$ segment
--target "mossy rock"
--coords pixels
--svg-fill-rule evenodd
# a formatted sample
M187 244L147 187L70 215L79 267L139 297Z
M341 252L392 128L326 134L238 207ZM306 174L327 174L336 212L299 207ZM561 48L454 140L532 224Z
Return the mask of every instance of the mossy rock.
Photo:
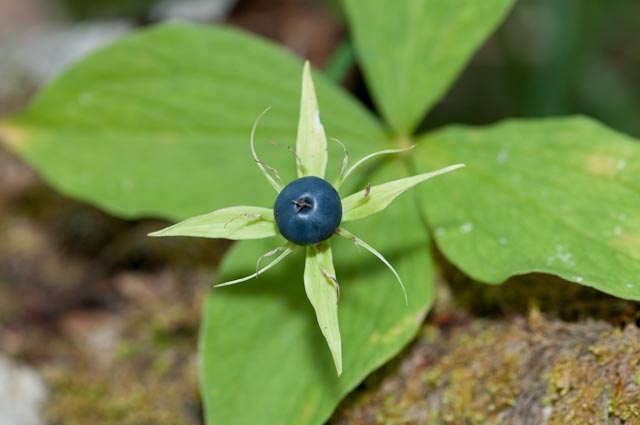
M365 388L345 402L332 421L332 425L377 424L606 424L640 424L640 329L633 323L621 329L601 321L589 321L573 323L547 319L535 312L527 319L519 317L501 321L463 318L445 327L428 326L419 339L396 364L395 368L386 372L375 385Z

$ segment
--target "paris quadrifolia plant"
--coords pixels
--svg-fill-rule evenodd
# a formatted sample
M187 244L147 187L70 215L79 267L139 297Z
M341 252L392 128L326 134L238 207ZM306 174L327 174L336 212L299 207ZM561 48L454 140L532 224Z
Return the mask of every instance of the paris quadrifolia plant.
M305 249L306 256L303 280L306 294L314 309L318 323L330 349L338 375L342 374L342 355L337 306L340 296L340 288L333 262L330 238L335 235L346 239L367 250L385 264L397 280L408 304L408 297L400 275L381 253L345 228L343 224L369 216L385 209L399 195L416 185L438 175L461 168L464 164L451 165L438 170L363 188L354 194L341 198L338 191L347 178L366 161L380 155L399 153L412 148L384 150L367 155L349 167L347 150L344 144L336 139L332 139L342 147L344 155L340 174L332 184L324 179L328 161L327 137L321 122L316 95L308 61L303 69L302 90L296 147L291 149L295 157L298 178L284 186L278 171L261 160L256 152L254 137L260 119L267 111L263 112L255 122L250 137L251 148L254 160L276 193L274 207L254 206L236 206L220 209L207 214L193 217L151 234L151 236L188 236L237 240L266 238L280 235L287 241L262 255L257 261L256 272L248 276L214 285L218 287L233 285L253 279L276 265L296 249ZM268 265L260 267L262 260L275 257Z
M418 333L436 298L436 258L445 259L474 281L497 285L514 276L544 273L630 301L640 299L640 141L587 117L514 118L479 126L459 123L458 105L475 98L464 111L482 123L495 115L483 113L492 103L451 88L480 47L510 14L515 0L368 1L342 0L349 60L341 47L323 72L314 73L287 49L232 27L169 23L137 31L81 60L44 88L27 108L14 117L0 117L0 144L30 164L56 191L125 219L163 218L179 224L157 232L155 236L179 235L240 240L224 256L219 267L220 285L205 297L199 339L199 382L205 420L209 425L282 424L318 425L326 423L340 402L372 372L397 355ZM337 84L349 69L358 68L375 114ZM461 167L467 168L445 175L402 196L402 192L434 176ZM290 152L275 153L265 141L291 145ZM475 65L464 74L479 81L487 77ZM501 35L508 38L518 21L518 13ZM407 285L408 307L395 280ZM253 121L270 105L270 111L252 128ZM303 70L301 103L299 77Z

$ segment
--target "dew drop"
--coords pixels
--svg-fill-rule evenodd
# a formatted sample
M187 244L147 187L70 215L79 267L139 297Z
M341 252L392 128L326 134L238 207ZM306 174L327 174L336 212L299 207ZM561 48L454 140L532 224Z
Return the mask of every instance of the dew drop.
M473 224L468 222L466 223L465 223L460 227L460 231L463 233L468 233L472 231L473 229Z
M576 266L572 256L571 252L566 251L564 245L557 244L555 248L556 251L555 254L548 256L547 260L547 264L551 265L557 260L566 265L570 267Z

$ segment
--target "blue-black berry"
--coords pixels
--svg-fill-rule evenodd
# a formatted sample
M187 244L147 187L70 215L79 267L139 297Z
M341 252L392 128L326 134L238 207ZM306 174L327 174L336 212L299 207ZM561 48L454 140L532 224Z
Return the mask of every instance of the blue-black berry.
M316 177L310 176L295 180L286 186L280 193L275 201L274 210L275 219L280 233L289 241L299 245L312 245L323 241L331 237L340 224L342 217L342 206L340 198L333 186L323 179Z

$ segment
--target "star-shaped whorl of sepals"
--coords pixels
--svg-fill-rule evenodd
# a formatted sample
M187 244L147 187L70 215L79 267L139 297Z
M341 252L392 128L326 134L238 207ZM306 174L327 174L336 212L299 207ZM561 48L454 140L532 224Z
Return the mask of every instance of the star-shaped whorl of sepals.
M344 228L341 224L369 216L384 209L399 195L417 184L436 176L465 166L461 164L452 165L432 172L417 175L374 186L367 185L363 190L341 199L337 191L349 175L366 161L379 155L398 153L413 148L393 149L376 152L364 157L349 168L347 150L342 143L333 139L343 147L344 157L339 177L331 184L324 179L328 160L326 134L320 121L317 100L308 62L304 64L300 114L297 137L296 148L291 150L295 155L298 178L284 187L277 171L260 160L255 150L254 136L259 120L267 111L263 112L254 123L250 138L251 148L254 160L277 193L274 207L239 206L220 209L207 214L191 218L162 230L152 233L151 236L189 236L237 240L266 238L281 234L287 242L266 253L258 259L255 273L245 277L215 285L216 287L232 285L252 279L272 268L297 248L306 250L304 277L305 292L315 311L318 323L330 349L338 375L342 373L342 351L337 308L340 292L340 288L334 267L329 239L334 235L347 239L369 251L387 266L400 284L406 303L408 298L400 276L390 263L378 251ZM260 262L268 257L276 257L268 264L260 268Z

